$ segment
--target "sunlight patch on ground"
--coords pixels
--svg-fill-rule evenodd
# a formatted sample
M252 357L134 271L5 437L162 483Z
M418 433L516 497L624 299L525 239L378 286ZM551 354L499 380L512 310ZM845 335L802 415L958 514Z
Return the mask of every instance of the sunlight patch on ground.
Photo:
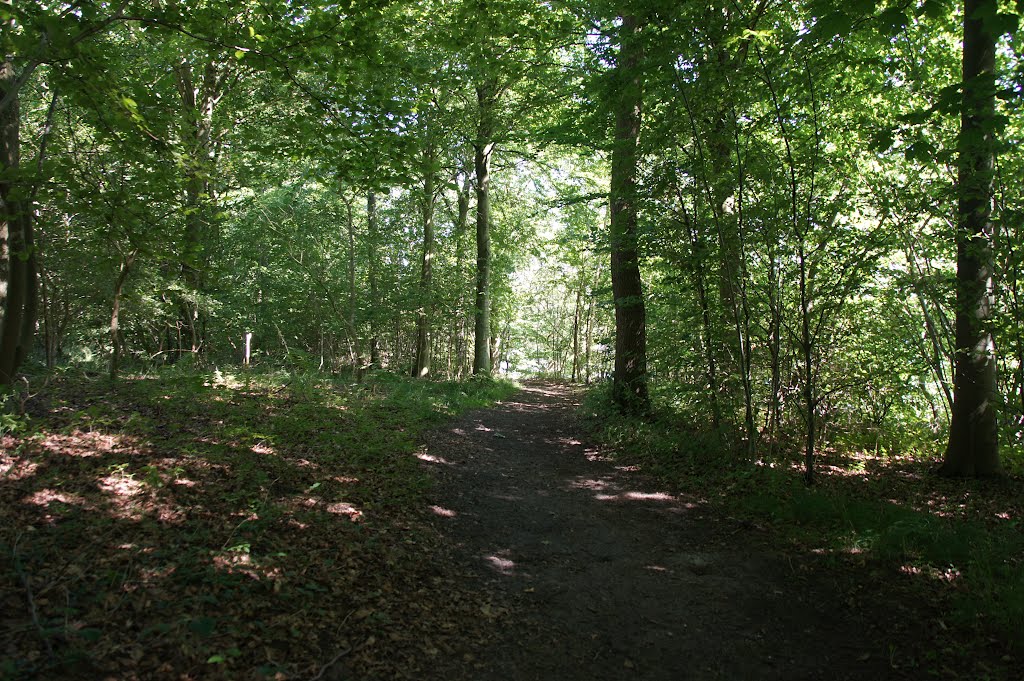
M651 493L632 491L616 494L599 494L595 495L595 499L602 501L656 501L671 502L676 501L674 497L666 493L661 492Z
M436 515L443 517L450 518L456 517L457 513L455 511L436 505L428 506L432 512Z
M624 498L632 500L645 500L668 501L673 501L675 500L673 496L663 492L659 492L651 493L631 491L622 495Z
M426 462L445 465L451 465L451 462L442 457L429 454L425 448L415 451L414 457Z
M71 506L78 506L87 509L94 507L88 502L81 495L56 491L52 489L46 488L35 492L21 500L25 503L49 509L51 505L55 503ZM52 521L55 517L47 514L44 518L48 521Z
M96 431L89 432L76 430L69 434L50 433L42 442L44 448L58 455L85 458L97 457L113 452L135 447L139 442L134 438L122 435L107 434Z
M504 402L503 405L516 412L545 412L546 408L545 407L532 404L517 402Z
M295 512L301 509L324 511L333 515L344 516L354 523L361 522L365 517L363 511L353 504L342 501L327 502L323 498L303 495L292 496L278 501L281 507ZM298 521L293 521L301 529L305 529L306 525ZM253 514L245 520L258 520L257 514Z
M143 483L129 476L117 473L100 478L97 480L99 488L109 494L119 497L133 497L143 492Z
M552 386L548 386L543 388L534 386L524 386L523 389L524 392L542 395L546 397L563 397L566 391L557 389Z
M34 475L39 467L38 463L26 460L5 456L0 462L0 480L9 481L13 481L25 479Z
M284 576L281 568L264 566L254 559L247 549L239 550L228 550L212 557L213 567L228 573L245 575L255 580L260 581L269 579L275 582L275 591L278 587L277 583Z
M364 517L363 512L353 505L346 502L334 502L326 505L326 512L336 515L343 515L353 522L360 522Z
M936 568L929 566L920 566L909 564L904 564L898 570L903 574L914 576L922 576L930 578L934 580L946 583L952 583L960 579L962 575L960 571L954 567L949 567L942 569Z
M595 491L603 491L611 487L611 483L605 479L578 479L571 483L571 488L580 489Z
M113 516L124 520L139 521L148 516L153 517L165 524L179 524L186 519L183 511L168 504L161 502L149 495L150 484L120 472L116 472L97 479L98 488L107 494Z
M251 451L256 454L263 455L277 455L275 449L264 442L260 441L262 442L257 443L251 447Z
M496 571L504 575L514 575L515 565L514 561L502 556L495 554L493 554L485 557L485 561Z

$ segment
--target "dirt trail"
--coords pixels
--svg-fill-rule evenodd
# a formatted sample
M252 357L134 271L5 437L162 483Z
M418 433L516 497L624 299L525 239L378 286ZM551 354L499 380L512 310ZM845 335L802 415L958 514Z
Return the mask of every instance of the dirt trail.
M668 496L638 473L617 467L588 446L574 416L575 396L569 388L548 384L530 384L518 395L492 409L475 411L433 437L426 456L442 477L434 499L438 526L455 539L472 580L495 596L495 612L483 612L481 627L497 623L502 629L490 648L469 659L450 660L431 678L517 681L529 679L880 679L906 676L892 667L895 620L912 627L917 616L892 609L878 622L881 605L850 608L850 585L834 583L837 577L769 548L757 531L720 516L693 500Z

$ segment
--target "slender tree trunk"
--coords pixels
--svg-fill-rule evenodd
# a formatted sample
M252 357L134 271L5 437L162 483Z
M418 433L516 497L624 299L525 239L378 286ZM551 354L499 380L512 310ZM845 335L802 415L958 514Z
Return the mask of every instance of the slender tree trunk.
M494 110L497 104L496 88L490 83L477 87L479 115L474 163L476 178L476 227L477 261L474 349L473 374L489 374L492 368L490 347L491 319L490 269L491 265L490 221L490 198L489 194L491 158L494 144Z
M345 198L346 210L346 230L348 242L348 278L349 300L347 315L347 323L348 329L350 362L354 375L359 382L362 377L362 362L357 334L357 327L356 323L358 307L356 280L356 256L355 227L351 201L344 194Z
M501 368L498 366L499 354L502 343L502 338L500 333L493 333L493 323L497 316L496 311L496 304L492 296L490 299L491 308L489 318L492 324L492 330L488 347L488 364L490 372L496 372Z
M610 188L611 273L616 325L615 362L613 381L613 399L620 409L629 413L646 413L649 409L646 356L646 324L642 282L639 267L637 224L638 207L636 185L639 139L641 124L642 80L640 69L642 50L638 34L639 26L635 16L622 16L619 51L616 68L617 87L614 104L615 129Z
M45 359L47 369L53 369L55 365L54 320L54 313L52 307L50 286L44 271L40 267L40 289L42 309L42 325Z
M998 401L996 381L996 359L991 321L994 308L992 194L995 158L995 37L988 23L998 10L997 0L965 0L963 47L963 93L959 147L958 182L957 264L955 341L954 396L949 440L940 474L954 476L991 476L1001 474L996 415Z
M912 246L905 247L905 256L914 276L914 291L920 307L925 325L926 334L930 342L931 352L923 351L931 367L945 399L945 406L947 413L950 413L953 401L953 392L946 377L945 366L948 355L943 349L943 343L928 306L929 297L925 292L921 283L923 274L917 264Z
M468 325L466 299L473 294L467 292L467 286L473 286L472 282L468 282L464 279L460 279L457 285L459 293L457 308L458 327L455 345L456 365L456 378L462 378L467 370L467 331ZM458 209L454 234L456 242L456 275L461 278L464 268L464 246L468 223L470 199L471 179L470 175L467 171L463 184L457 191L457 203Z
M431 363L431 341L430 330L432 306L432 271L435 246L434 241L435 175L435 154L431 145L424 153L424 169L422 207L423 239L420 282L419 283L419 306L417 312L417 336L415 357L412 375L418 378L426 377L430 373Z
M748 249L744 209L745 205L745 169L743 149L741 145L739 127L734 125L733 132L736 160L736 197L735 206L738 253L737 285L738 301L734 307L735 325L739 354L741 377L744 395L744 417L747 457L752 460L756 453L758 438L755 413L752 372L753 366L751 332L751 313L748 294L749 275L747 255ZM731 118L735 122L736 116L734 112Z
M781 333L782 305L780 265L776 257L774 245L768 249L767 259L769 266L768 296L769 314L768 345L771 369L770 390L766 429L768 434L768 460L773 460L776 441L781 421L781 391L782 387L781 354Z
M572 338L573 342L571 380L574 383L578 382L580 365L579 361L580 357L581 308L582 300L583 279L581 275L578 282L577 287L573 319L573 325Z
M371 190L367 194L366 204L367 218L367 247L369 290L371 312L368 319L370 336L369 341L370 369L381 367L381 362L378 333L377 315L380 308L380 297L378 287L378 266L377 243L378 239L377 206L375 193Z
M814 460L815 454L817 398L815 392L813 354L814 347L810 327L810 305L807 275L807 263L804 240L801 233L798 244L799 283L801 318L801 340L800 345L804 367L803 393L807 417L807 424L804 456L805 460L804 478L807 485L814 484Z
M134 250L123 258L118 276L115 282L110 327L110 332L112 347L109 375L111 382L116 381L119 372L121 351L122 347L121 342L119 324L119 316L124 287L138 251Z
M700 236L682 202L682 196L679 197L690 244L690 256L687 263L697 296L698 303L701 313L702 330L701 335L701 344L706 366L706 376L708 388L708 399L710 403L712 415L712 427L716 434L721 434L721 410L719 402L719 391L714 324L704 272L706 251L701 240Z

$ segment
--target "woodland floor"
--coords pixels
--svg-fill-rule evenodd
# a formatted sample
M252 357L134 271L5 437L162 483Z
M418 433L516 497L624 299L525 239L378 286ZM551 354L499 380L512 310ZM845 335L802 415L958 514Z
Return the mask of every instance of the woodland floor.
M443 481L436 493L437 525L459 542L461 559L472 568L472 578L507 609L487 616L502 619L503 627L482 654L477 652L470 667L460 661L430 678L524 681L528 679L758 679L1015 678L1012 660L957 659L947 648L958 634L948 631L940 604L921 601L922 592L902 578L863 565L851 568L812 554L778 550L764 531L728 516L696 498L667 494L641 473L606 459L590 444L576 419L578 397L566 386L534 383L495 408L470 413L450 428L436 433L429 449Z
M490 681L625 679L1021 679L1012 651L974 626L960 627L949 615L948 587L851 554L840 558L782 541L770 527L731 517L728 506L699 494L669 493L643 472L610 460L588 440L578 407L580 394L567 386L534 382L494 407L464 410L508 394L508 387L403 381L382 376L364 385L343 387L173 376L125 381L112 391L103 381L58 381L27 401L32 426L0 439L0 679L194 679Z

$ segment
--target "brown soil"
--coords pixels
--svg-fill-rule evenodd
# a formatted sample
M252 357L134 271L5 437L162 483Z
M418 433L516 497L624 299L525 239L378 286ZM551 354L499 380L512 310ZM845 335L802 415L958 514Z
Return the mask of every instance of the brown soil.
M439 659L428 678L519 681L530 679L857 679L918 678L928 675L920 658L936 615L931 606L902 604L879 580L824 564L820 557L771 547L767 534L697 500L666 494L639 472L619 467L590 446L575 416L576 394L565 386L532 383L512 399L491 409L475 411L433 436L425 456L440 477L433 505L437 527L454 539L472 586L489 594L494 605L482 608L481 630L497 630L487 649Z

